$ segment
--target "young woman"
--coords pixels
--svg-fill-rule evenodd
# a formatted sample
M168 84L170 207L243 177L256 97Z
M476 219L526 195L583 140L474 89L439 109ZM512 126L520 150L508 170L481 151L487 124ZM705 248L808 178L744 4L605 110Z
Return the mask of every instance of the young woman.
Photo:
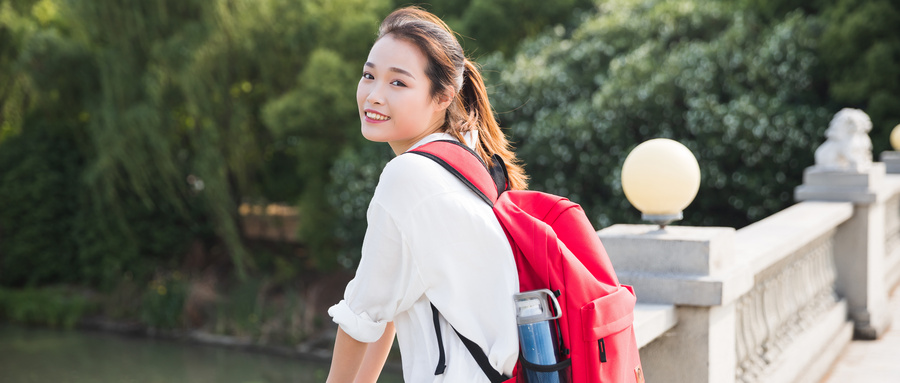
M370 141L387 142L397 156L384 169L367 213L368 227L356 276L346 288L343 300L329 309L329 314L339 326L328 382L376 382L393 341L395 328L401 354L404 379L408 382L489 382L454 330L476 343L485 352L494 370L510 376L519 354L513 295L519 290L516 269L509 243L490 207L440 165L422 156L400 154L434 140L457 140L474 149L489 164L491 155L498 154L505 160L512 188L524 189L527 180L493 115L481 75L475 65L466 58L452 31L439 18L418 8L397 9L384 20L363 68L357 92L362 135ZM445 356L444 369L438 368L440 351L433 317L437 314ZM432 303L440 314L432 311Z

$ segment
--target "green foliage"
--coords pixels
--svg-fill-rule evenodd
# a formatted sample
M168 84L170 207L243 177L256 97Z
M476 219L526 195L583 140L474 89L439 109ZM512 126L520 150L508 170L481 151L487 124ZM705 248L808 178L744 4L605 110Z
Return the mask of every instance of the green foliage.
M188 245L193 238L207 238L212 236L212 228L199 222L205 211L193 201L186 201L190 210L188 219L162 198L147 207L137 196L125 194L124 199L120 201L125 219L132 223L128 229L118 226L119 220L106 214L100 207L90 205L92 199L82 196L83 208L75 218L75 230L70 234L73 238L78 252L78 266L74 271L79 281L108 290L114 287L123 276L130 275L142 281L147 280L157 268L174 269L180 265Z
M15 322L27 324L38 324L69 329L73 328L82 317L94 309L95 305L87 298L77 293L61 287L47 287L49 288L35 289L13 290L0 288L0 318L6 319Z
M163 200L148 207L133 194L125 194L121 200L126 220L132 223L126 230L101 206L91 205L95 201L81 179L85 160L82 153L84 126L76 121L61 121L33 116L26 119L28 129L4 142L4 150L0 151L0 200L4 201L4 208L0 210L0 284L8 286L34 286L57 282L81 283L110 289L126 273L142 277L149 275L156 266L176 266L178 257L192 237L209 235L202 225L189 226L183 216ZM203 210L191 204L195 216Z
M158 276L154 278L143 293L140 316L142 322L151 328L162 329L182 328L182 317L188 292L186 282L178 272L170 274Z
M125 275L144 282L160 270L177 269L184 261L188 242L222 243L237 275L258 277L289 266L277 279L282 284L305 267L353 267L365 227L365 210L381 169L391 156L387 147L360 139L353 88L382 16L407 2L383 0L269 0L163 1L150 4L0 0L0 249L0 284L20 286L80 280L109 290ZM741 226L784 207L832 113L843 106L861 107L873 117L875 153L887 147L886 132L900 120L900 39L891 30L900 18L897 5L887 0L725 0L706 2L682 0L438 1L426 6L458 31L468 52L483 59L494 104L527 165L533 188L566 195L583 204L598 225L638 220L623 197L618 174L623 158L634 145L653 137L670 137L685 143L700 159L704 184L684 223ZM301 213L301 236L308 257L251 257L239 232L237 206L244 201L296 203Z
M900 20L900 3L889 0L820 0L810 1L788 0L744 0L749 10L772 20L780 19L793 10L800 9L821 19L823 27L817 55L823 67L813 74L814 80L821 93L829 95L828 106L835 111L845 107L860 108L872 118L873 129L870 133L873 143L873 152L877 158L880 152L890 149L888 140L890 131L900 122L900 43L900 37L895 31Z
M825 66L830 95L835 103L844 107L857 107L865 111L872 118L873 128L871 133L874 155L889 149L889 132L900 123L900 36L896 31L900 21L900 3L889 0L866 1L858 0L835 0L821 13L826 26L821 38L820 58Z
M98 313L104 317L112 320L121 321L132 321L139 320L141 313L142 298L147 287L147 283L139 283L135 281L132 275L126 274L120 278L112 289L100 295L97 301L98 305Z
M565 24L576 19L572 17L575 10L591 8L593 4L588 0L568 0L548 1L534 0L528 1L506 0L472 0L466 8L461 19L461 34L474 38L474 44L466 43L466 48L479 54L485 54L498 50L507 53L512 53L517 46L519 41L542 32L545 28L559 24Z
M800 10L806 14L816 14L825 6L835 2L834 0L739 0L738 2L743 7L757 14L768 22L776 22L789 13Z
M770 28L748 13L732 10L723 2L611 0L574 31L546 34L523 46L520 52L507 62L495 58L487 66L495 71L494 105L515 143L532 179L531 188L567 196L583 205L590 218L601 228L616 222L637 222L639 216L623 196L619 174L625 157L634 146L654 137L668 137L684 143L697 156L702 174L702 186L695 202L686 211L684 224L742 226L766 216L790 204L792 188L800 181L802 170L812 162L812 151L827 123L829 116L813 87L811 76L818 62L815 53L819 25L814 19L795 13Z
M271 311L265 310L266 306L263 297L264 282L259 279L250 278L237 284L229 290L224 299L216 307L215 333L243 336L257 336L260 332L260 324L266 320Z
M75 216L78 210L78 186L79 164L83 162L77 150L73 150L76 127L49 123L45 120L32 119L29 128L20 135L8 139L0 152L0 201L4 201L0 213L0 285L34 285L56 282L74 282L79 275L71 273L77 264L77 250L72 233L76 228Z
M366 216L368 205L373 195L381 171L394 154L387 145L370 143L360 145L360 150L345 150L332 168L331 173L333 181L328 190L329 203L336 208L338 221L336 234L339 244L338 263L347 268L353 268L359 260L362 242L367 225Z
M336 149L344 146L349 134L358 134L354 128L358 123L354 94L358 68L350 67L336 52L326 49L318 49L312 52L308 65L298 76L296 89L267 104L263 110L263 116L268 126L277 128L276 137L288 137L289 146L285 151L287 155L296 156L302 155L304 160L296 166L296 179L302 180L303 193L298 202L306 224L301 226L301 240L308 245L314 255L318 267L326 269L333 266L334 254L333 237L335 213L326 202L325 186L329 183L328 173L338 153Z
M332 194L349 181L334 165L340 155L368 167L355 152L362 149L353 95L360 68L382 17L391 10L393 2L352 0L178 1L168 0L151 4L4 0L0 8L0 149L8 166L0 166L0 176L6 181L0 193L20 207L0 210L3 261L0 283L19 285L78 280L109 289L125 274L144 281L157 270L176 267L193 237L209 243L220 237L238 275L259 271L239 236L237 207L242 200L296 203L302 213L301 236L316 268L325 269L347 263L347 241L358 239L359 214L361 203L353 202L355 215L337 214L348 210ZM485 53L499 48L509 53L518 41L551 25L569 21L575 9L592 7L588 0L570 0L550 5L540 1L502 2L472 1L435 3L434 7L470 39L463 39L469 49ZM498 23L485 23L485 17L505 12ZM26 119L27 115L42 116L44 127ZM40 142L49 133L55 140Z
M36 96L31 79L26 75L22 64L18 59L18 52L23 50L25 43L41 24L47 23L47 12L43 12L44 18L29 17L32 1L5 1L0 4L0 144L6 139L21 132L22 122L28 110L34 105Z
M354 1L166 1L156 4L107 4L45 0L38 2L1 2L0 37L4 54L0 58L0 152L7 153L11 166L0 167L0 177L19 182L5 189L20 196L21 209L3 216L15 220L45 200L69 206L30 218L27 230L4 225L5 247L22 250L4 262L36 262L47 256L58 260L43 277L40 272L29 276L30 283L53 280L65 269L79 272L67 277L111 287L122 274L132 271L139 280L157 268L175 266L192 236L208 242L211 235L223 239L238 275L254 266L243 245L237 226L237 206L242 199L298 203L315 224L300 225L310 231L304 233L318 259L329 259L333 215L322 189L330 182L328 172L348 133L358 131L352 95L359 69L381 16L388 12L386 2ZM22 122L26 113L45 116L48 125L77 126L77 141L51 149L46 145L19 152L14 149L42 129ZM52 172L66 169L66 187L54 192L72 194L60 199L49 192L63 181L33 185L40 193L20 188L31 170ZM36 241L45 248L25 249L25 243L48 233L64 233L62 242ZM3 269L0 278L25 284L18 271ZM56 160L57 152L77 158ZM49 251L64 244L67 252ZM13 159L35 158L17 165Z
M462 37L460 41L468 54L477 57L499 51L509 54L514 52L520 41L537 34L554 25L571 25L580 20L575 16L580 12L594 8L594 0L558 0L554 1L532 0L439 0L421 4L425 9L440 17L455 31ZM416 3L401 0L393 2L396 8Z

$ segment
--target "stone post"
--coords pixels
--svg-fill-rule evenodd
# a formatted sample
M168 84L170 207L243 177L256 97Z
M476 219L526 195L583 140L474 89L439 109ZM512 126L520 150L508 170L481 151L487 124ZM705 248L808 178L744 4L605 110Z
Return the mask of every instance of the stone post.
M892 193L885 186L885 164L872 162L872 145L868 134L872 126L870 118L862 110L846 108L835 114L826 131L826 141L815 150L815 165L806 169L803 176L803 184L795 189L795 201L831 201L850 202L854 204L853 216L839 227L835 236L834 259L837 271L836 292L847 299L850 319L854 322L854 336L858 339L874 339L885 332L890 322L889 312L887 308L887 287L885 281L885 203Z
M641 348L641 357L647 382L734 382L736 373L735 318L735 301L753 286L753 275L735 270L734 249L735 229L719 227L690 227L670 226L661 231L656 225L615 225L598 232L614 266L621 283L634 286L639 303L676 304L677 324L663 336Z
M881 153L881 159L885 166L887 175L885 176L888 189L893 189L894 197L889 199L885 204L885 266L886 276L885 281L888 292L900 283L900 152L896 151L886 151ZM892 137L896 134L900 140L900 128L895 128Z
M886 151L882 152L880 158L881 162L885 164L887 174L896 174L900 173L900 152L896 151Z
M885 199L891 196L884 187L885 167L883 163L875 163L864 172L821 169L814 166L805 170L803 184L795 189L795 200L800 201L833 201L850 202L854 204L854 212L851 218L839 227L835 237L834 254L837 273L836 292L847 300L850 318L854 323L854 337L858 339L876 339L888 329L890 318L887 303L887 287L885 281Z

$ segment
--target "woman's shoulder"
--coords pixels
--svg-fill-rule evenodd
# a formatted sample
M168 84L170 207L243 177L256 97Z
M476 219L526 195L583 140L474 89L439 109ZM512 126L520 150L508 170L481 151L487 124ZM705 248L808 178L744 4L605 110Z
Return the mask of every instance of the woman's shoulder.
M434 180L444 179L450 174L433 160L410 151L408 151L390 160L382 172L380 182L390 181L407 182L417 182L418 180L428 178ZM427 136L412 146L411 150L426 144L439 140L455 140L452 136L446 133L434 133Z
M434 161L423 156L410 153L404 153L389 161L383 170L379 180L379 187L386 186L394 186L407 188L415 186L426 186L452 175Z
M466 191L465 186L460 182L449 172L434 161L423 156L410 153L405 153L394 158L386 165L379 179L373 200L386 205L396 207L411 208L419 203L438 195L456 191Z

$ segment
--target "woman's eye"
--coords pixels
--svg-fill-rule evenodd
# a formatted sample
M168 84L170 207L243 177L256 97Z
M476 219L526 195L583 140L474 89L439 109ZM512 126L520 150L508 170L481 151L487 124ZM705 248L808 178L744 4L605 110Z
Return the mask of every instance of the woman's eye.
M374 79L374 75L373 77L370 73L366 72L364 72L362 76L365 79L370 79L368 80Z
M398 80L395 80L390 83L392 85L406 87L406 86L402 81Z

